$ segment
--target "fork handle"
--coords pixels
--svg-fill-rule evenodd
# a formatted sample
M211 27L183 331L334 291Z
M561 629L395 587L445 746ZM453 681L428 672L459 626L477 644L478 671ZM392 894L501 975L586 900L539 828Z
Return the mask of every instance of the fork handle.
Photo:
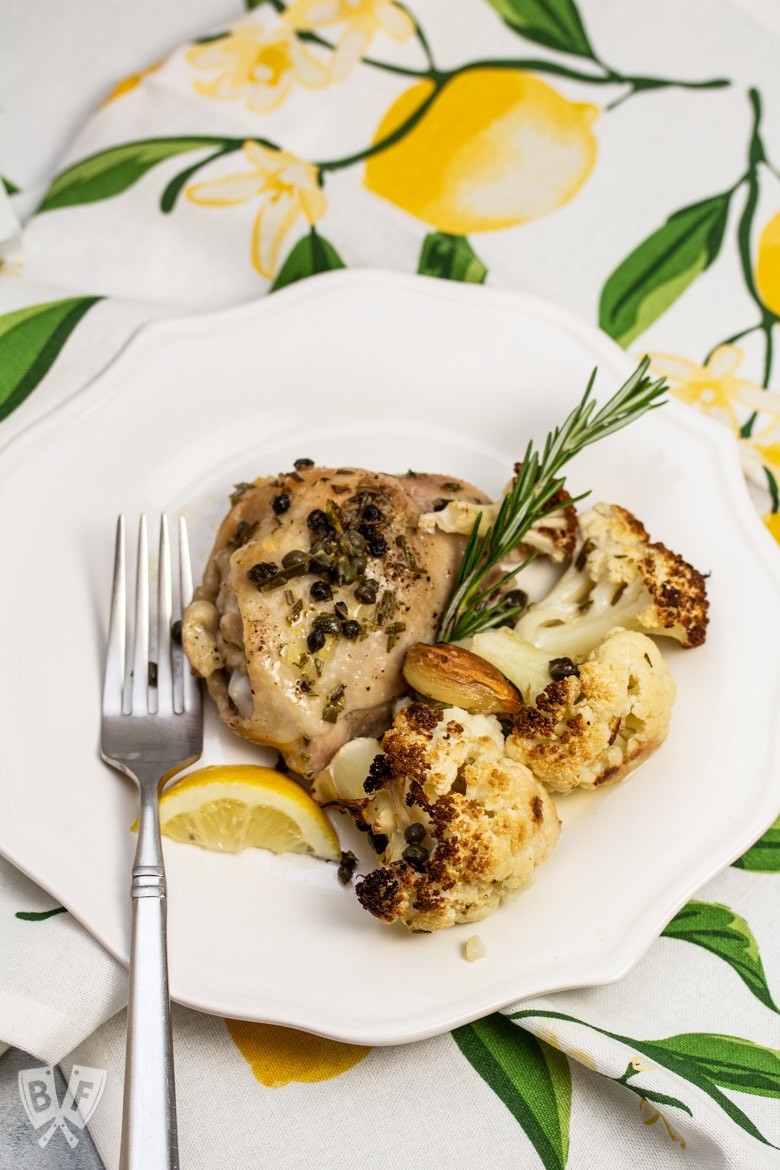
M171 1020L167 964L167 900L155 796L153 809L142 800L137 856L132 873L132 922L130 975L120 1170L179 1170Z

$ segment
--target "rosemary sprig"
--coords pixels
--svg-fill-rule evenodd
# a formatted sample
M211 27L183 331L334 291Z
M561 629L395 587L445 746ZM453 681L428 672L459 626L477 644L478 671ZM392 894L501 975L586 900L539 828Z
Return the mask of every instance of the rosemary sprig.
M541 453L529 442L512 487L504 497L494 524L483 535L479 534L481 516L477 518L467 541L453 593L441 619L438 636L441 641L456 641L516 615L522 608L503 592L504 588L532 558L533 554L499 579L486 584L486 580L503 560L520 544L531 526L560 507L555 498L566 479L558 474L562 467L584 447L620 429L662 403L661 396L667 388L665 379L652 380L645 375L651 361L646 356L622 387L599 410L591 396L596 374L594 369L582 399L560 427L555 427L548 435Z

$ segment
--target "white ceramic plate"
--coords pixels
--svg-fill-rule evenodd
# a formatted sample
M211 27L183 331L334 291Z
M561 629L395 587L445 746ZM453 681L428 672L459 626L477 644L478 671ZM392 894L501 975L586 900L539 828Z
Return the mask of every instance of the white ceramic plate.
M512 293L390 274L355 272L316 277L259 302L217 314L152 324L80 396L7 447L0 472L0 607L4 615L4 665L0 679L0 851L60 900L114 955L127 962L134 789L98 759L99 697L116 514L185 513L191 525L196 574L200 569L233 483L288 468L297 456L394 472L412 468L447 473L499 492L530 435L539 440L576 403L595 364L598 398L608 397L634 365L605 337L548 305ZM780 808L780 761L776 741L780 677L767 647L767 616L775 612L780 583L777 552L749 503L730 435L673 401L579 457L570 470L569 486L634 509L652 533L710 575L711 632L704 648L667 653L679 693L668 743L638 774L613 790L562 805L566 829L532 888L486 921L421 937L368 917L328 863L255 851L227 857L165 842L169 887L171 989L176 1000L211 1013L297 1026L346 1041L374 1044L406 1042L449 1029L524 996L617 979L639 958L684 901L763 832ZM204 763L268 758L208 718ZM463 942L477 931L487 946L487 958L473 964L462 959ZM345 846L363 843L336 818Z

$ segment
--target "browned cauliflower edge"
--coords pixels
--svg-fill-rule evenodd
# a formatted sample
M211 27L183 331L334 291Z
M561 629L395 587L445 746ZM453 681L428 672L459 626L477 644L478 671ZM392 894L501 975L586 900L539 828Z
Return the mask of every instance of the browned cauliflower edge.
M611 632L578 668L572 665L572 673L549 683L513 720L513 729L506 742L507 755L530 768L536 778L553 792L564 793L575 787L591 789L620 781L655 751L667 737L675 695L675 683L657 644L644 634L619 629Z
M651 541L643 524L629 511L615 504L599 503L578 518L580 540L574 559L545 597L530 606L517 622L514 630L523 640L548 652L551 658L564 655L581 660L599 644L610 630L620 627L675 639L686 649L702 644L706 636L709 606L704 575L663 544Z
M554 563L560 563L572 557L578 537L576 508L565 488L561 487L549 500L547 513L532 525L510 560L522 561L533 552L544 555ZM497 501L490 503L475 503L461 499L441 499L436 509L421 516L418 524L423 531L432 532L436 529L469 537L478 518L480 535L484 535L495 523L506 495L511 491L514 481L510 481L504 493ZM520 467L517 463L516 475Z
M418 702L403 707L381 741L381 752L373 758L362 798L342 801L367 831L380 856L381 866L356 881L356 894L363 908L387 923L401 920L412 932L427 932L485 918L503 901L530 885L536 868L548 857L560 834L560 822L552 799L526 766L506 756L502 728L496 716L471 714L460 708L437 710ZM329 769L338 789L338 755Z

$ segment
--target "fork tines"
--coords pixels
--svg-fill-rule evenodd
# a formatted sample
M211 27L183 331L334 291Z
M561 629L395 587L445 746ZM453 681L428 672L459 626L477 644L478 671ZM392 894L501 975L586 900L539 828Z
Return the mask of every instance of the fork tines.
M103 714L177 714L196 711L200 702L200 687L184 659L179 630L182 610L192 597L192 581L186 524L183 518L179 519L178 575L175 585L172 573L168 518L163 513L160 523L159 552L156 566L150 563L146 516L140 515L135 586L134 615L127 614L127 560L125 548L125 518L120 514L117 524L112 598L103 695ZM150 597L150 572L156 574L157 584Z

